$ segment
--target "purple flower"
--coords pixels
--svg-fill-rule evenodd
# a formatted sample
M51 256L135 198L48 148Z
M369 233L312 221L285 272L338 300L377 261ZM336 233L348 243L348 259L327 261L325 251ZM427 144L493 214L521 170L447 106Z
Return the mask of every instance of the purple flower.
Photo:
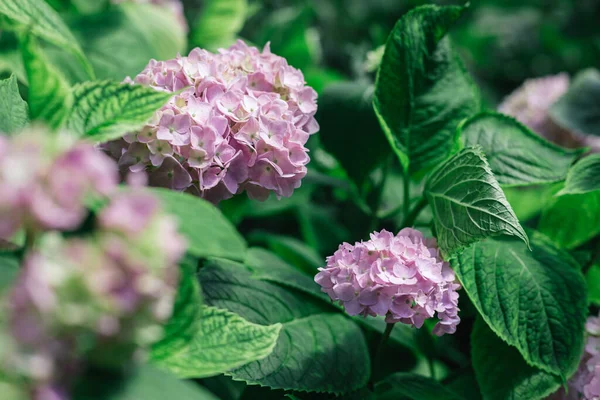
M574 148L589 146L595 151L600 151L600 140L587 132L573 132L559 125L549 114L549 110L556 101L567 92L570 83L569 77L565 72L560 74L527 80L504 100L498 107L498 111L514 117L533 131L553 142L565 147Z
M118 180L118 170L115 162L90 144L80 143L72 146L72 141L62 136L56 138L39 128L34 128L10 139L0 138L0 238L8 238L20 228L25 227L32 230L70 230L78 227L87 215L86 200L99 196L107 196L116 188Z
M350 315L374 316L379 315L386 316L386 322L400 322L420 328L426 319L432 318L437 315L438 321L433 333L440 336L446 333L454 333L460 320L458 316L458 291L460 285L456 283L454 274L447 263L441 259L435 239L425 239L419 231L406 227L396 235L386 231L372 233L369 241L352 244L343 243L333 255L327 258L327 267L320 268L315 280L334 301L339 301Z
M165 91L184 90L158 111L152 121L139 132L130 135L108 147L121 166L135 172L145 170L149 173L149 184L200 194L204 198L217 202L244 191L251 197L265 199L271 191L278 196L290 196L306 174L306 166L310 159L305 145L310 135L319 130L315 118L317 93L306 85L301 72L289 66L285 60L271 53L267 45L262 52L239 41L238 43L215 54L199 49L194 50L187 56L163 62L153 60L133 81Z
M28 383L29 390L41 399L67 399L70 387L87 364L113 367L138 358L146 348L162 337L163 325L171 315L179 277L178 262L185 251L185 242L177 232L175 220L161 213L160 203L152 196L142 191L118 193L98 215L98 231L83 239L63 239L57 234L44 234L36 251L28 254L16 283L9 294L7 323L13 344L0 361L3 373Z

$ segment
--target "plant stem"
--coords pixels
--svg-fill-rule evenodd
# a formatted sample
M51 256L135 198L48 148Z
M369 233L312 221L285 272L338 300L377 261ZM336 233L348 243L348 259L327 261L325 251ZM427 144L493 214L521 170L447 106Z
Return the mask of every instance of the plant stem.
M423 196L411 211L407 214L406 213L402 223L402 227L412 227L421 211L425 208L427 204L427 200L425 196Z
M373 360L371 379L369 386L373 389L374 385L374 380L380 372L380 367L382 354L386 344L395 325L395 323L387 323L386 328L376 350L375 356Z
M381 201L383 196L383 193L391 165L393 161L393 157L389 157L386 161L382 169L382 175L381 180L379 184L376 189L375 196L371 210L371 220L369 226L369 230L368 234L376 230L379 222L379 218L378 211L381 205Z
M403 171L403 189L404 187L403 194L403 217L405 221L409 215L410 205L410 175L406 167ZM406 226L404 223L402 227Z
M433 358L429 357L427 359L430 375L430 376L432 380L436 380L436 375L435 371L434 362Z

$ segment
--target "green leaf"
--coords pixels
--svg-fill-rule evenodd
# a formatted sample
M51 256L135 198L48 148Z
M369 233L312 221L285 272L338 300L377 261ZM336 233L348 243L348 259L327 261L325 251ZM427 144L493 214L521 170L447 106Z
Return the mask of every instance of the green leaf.
M108 81L95 81L79 84L73 88L73 106L67 122L67 127L76 134L96 142L103 142L116 139L128 132L135 131L144 126L152 117L157 110L161 107L172 97L173 93L161 92L147 86L124 84Z
M502 185L526 185L556 182L564 179L570 166L583 151L565 149L551 143L542 138L514 119L501 114L490 112L485 112L479 114L463 123L459 129L466 146L481 145L496 179Z
M62 74L51 64L33 36L29 35L23 35L20 40L23 60L27 76L29 86L28 91L28 101L31 120L39 120L46 121L51 127L56 128L62 124L67 114L71 107L72 99L69 86Z
M195 337L199 327L198 323L200 318L202 302L199 285L196 274L198 265L198 260L187 255L180 264L180 280L178 290L173 309L173 314L164 328L165 330L163 338L152 346L151 355L151 360L160 360L168 357L186 347Z
M475 323L471 336L472 356L473 366L484 400L537 400L542 399L558 390L561 384L561 380L558 376L550 374L527 364L517 349L508 345L503 341L486 325L484 321L478 318Z
M91 373L79 383L74 395L74 400L162 400L168 399L187 400L218 400L215 396L205 389L193 383L180 380L170 374L151 366L143 365L133 370L130 374L123 377L108 373Z
M503 191L517 218L522 222L527 221L540 214L546 205L553 200L554 195L562 188L563 183L555 183L553 184L526 186L504 187Z
M73 35L57 13L43 0L0 0L0 13L9 18L12 22L16 24L18 29L45 40L59 47L70 51L82 65L90 78L94 77L93 70Z
M513 238L488 239L474 244L454 256L451 262L465 290L485 321L493 331L509 344L516 347L530 365L565 378L570 377L577 368L583 349L583 335L587 304L585 283L578 264L570 255L556 248L540 234L534 233L531 239L531 250L524 244Z
M341 82L329 85L319 99L319 111L317 116L321 130L319 137L324 148L336 158L359 189L371 172L385 160L390 152L390 147L382 131L372 107L373 86L367 83L353 82Z
M0 132L7 134L11 134L17 132L27 125L28 121L28 110L27 103L21 98L18 87L17 80L14 74L8 78L0 81Z
M557 195L572 194L578 194L591 192L600 190L600 154L592 154L582 159L573 166L569 171L566 179L565 186Z
M204 2L202 11L194 24L194 28L191 36L194 45L212 51L222 47L227 47L233 44L238 33L242 28L245 22L248 5L246 0L208 0Z
M453 51L447 33L463 12L463 7L422 6L414 9L403 16L396 24L387 41L383 58L377 74L374 106L384 132L404 168L416 172L437 165L458 149L459 144L456 129L460 121L473 115L479 110L479 100L476 88L457 55Z
M243 261L246 255L246 243L242 237L216 207L204 200L191 195L160 188L147 188L161 200L165 211L175 216L179 221L178 229L186 238L188 242L188 252L197 257L222 257L227 259Z
M182 378L200 378L218 375L253 361L262 359L271 354L278 340L282 326L278 323L266 326L250 323L238 315L226 310L203 306L198 316L197 332L193 340L186 346L177 351L166 353L161 358L154 358L153 362L158 366L171 372Z
M520 224L492 172L480 147L473 147L464 149L441 165L430 175L426 183L425 192L435 217L435 224L439 246L445 254L449 254L465 246L487 237L502 235L514 236L528 243L527 236Z
M600 264L593 264L589 270L586 275L588 298L590 303L600 305Z
M579 194L570 194L564 195L551 199L542 212L538 226L538 230L546 235L557 245L562 248L571 249L583 244L600 233L600 191Z
M551 117L560 125L572 131L584 134L600 136L600 104L597 99L600 98L600 72L595 69L588 69L578 73L573 80L569 89L551 108L549 112Z
M329 304L330 300L328 296L321 291L319 286L315 284L313 277L303 273L292 266L275 254L265 249L253 247L248 249L246 259L244 263L252 273L252 278L276 283L283 286L287 286L303 292L315 297Z
M96 71L98 79L108 79L121 82L127 76L133 77L141 72L151 59L164 60L175 58L178 53L184 54L187 49L187 43L185 30L174 14L166 7L162 7L151 4L138 4L128 1L118 5L114 5L102 13L90 15L78 15L73 17L70 23L71 29L80 42L91 63ZM64 61L64 66L69 67L68 59Z
M250 241L265 243L269 249L295 268L302 271L311 276L313 276L318 272L318 268L325 265L325 260L313 249L309 247L299 240L291 237L260 232L256 232L250 235Z
M369 377L370 361L365 341L360 329L354 322L338 313L323 312L331 309L320 301L295 290L283 288L275 284L251 278L252 274L241 264L212 258L200 269L199 277L206 302L216 307L226 308L252 322L264 325L282 324L282 330L272 354L262 360L253 362L228 373L236 380L243 380L250 384L257 384L275 389L284 389L300 391L340 393L355 390L365 385Z
M401 399L420 400L460 400L459 396L447 389L438 382L433 379L409 373L396 373L387 377L376 385L376 398L379 400L397 400Z

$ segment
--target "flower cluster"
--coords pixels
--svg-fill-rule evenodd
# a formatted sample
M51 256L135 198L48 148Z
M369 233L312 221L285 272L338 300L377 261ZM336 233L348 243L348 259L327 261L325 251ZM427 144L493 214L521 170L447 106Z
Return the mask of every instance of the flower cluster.
M136 3L149 4L153 4L161 7L165 7L173 13L185 31L187 32L189 29L184 13L184 9L181 0L111 0L112 4L117 4L122 3L127 1L131 1Z
M512 116L538 134L557 144L570 148L589 146L596 151L600 151L600 140L583 132L573 132L559 125L549 114L549 110L556 101L567 92L570 83L569 77L565 72L556 75L526 80L523 85L510 94L498 107L499 112Z
M262 52L238 40L236 44L215 54L197 48L187 56L163 62L153 61L135 78L133 82L169 92L182 91L170 100L140 132L128 135L121 141L108 144L107 148L114 157L118 158L120 166L131 171L148 170L150 184L194 193L215 202L225 199L245 190L251 198L266 199L272 190L277 196L290 196L306 174L309 159L305 145L310 135L319 130L314 115L317 109L315 91L305 85L302 73L287 64L286 60L271 53L267 44Z
M41 230L70 230L79 226L88 213L84 203L91 197L109 194L118 184L118 168L112 160L89 144L82 143L74 145L73 141L65 135L56 137L36 128L10 139L0 135L0 238L7 239L19 229L24 228L34 231Z
M595 400L600 399L600 315L588 318L586 325L587 337L584 354L582 357L578 370L568 383L568 393L562 388L547 399L552 400Z
M70 385L84 363L107 367L120 365L140 355L143 349L162 338L162 326L171 315L178 279L177 261L183 254L186 245L176 231L174 221L161 213L156 199L147 193L130 192L116 196L98 216L98 230L89 238L64 239L49 233L42 239L40 250L29 254L25 261L22 272L10 294L8 326L17 349L4 361L9 371L30 381L34 398L67 399Z
M434 334L454 333L460 320L458 316L458 290L461 286L455 282L455 276L448 264L441 259L435 238L424 238L421 232L410 228L404 228L396 236L385 230L371 234L370 240L353 244L343 243L333 255L327 258L327 267L321 269L314 279L334 301L340 301L350 315L374 316L379 315L386 316L386 322L400 322L420 328L426 319L431 318L437 313L438 322L434 329Z

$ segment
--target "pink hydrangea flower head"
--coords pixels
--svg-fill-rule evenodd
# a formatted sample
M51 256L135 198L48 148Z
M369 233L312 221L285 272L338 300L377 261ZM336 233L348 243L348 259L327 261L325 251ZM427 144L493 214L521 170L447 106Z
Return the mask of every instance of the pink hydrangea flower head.
M252 198L264 199L272 192L279 196L290 196L307 173L308 151L305 146L309 136L319 130L315 117L317 92L305 85L303 73L287 64L286 60L271 53L268 45L261 51L240 41L228 49L220 49L216 54L200 49L194 49L188 56L162 62L152 60L144 70L132 82L150 86L158 90L170 92L181 91L156 113L152 121L139 132L130 134L121 140L106 147L119 161L120 166L134 172L144 170L148 172L150 185L197 193L204 198L217 202L244 191Z
M26 258L22 271L9 295L8 325L15 349L0 360L0 367L29 382L33 393L68 393L68 387L86 363L104 366L113 366L137 359L144 350L162 337L164 324L171 316L179 278L178 262L185 250L185 242L178 233L173 218L163 214L157 199L142 191L118 193L99 214L97 229L91 237L65 240L55 233L44 234L38 249Z
M586 324L586 340L584 352L577 371L567 383L568 388L568 392L562 388L547 398L549 400L596 400L600 399L600 314L596 317L589 317Z
M551 106L568 90L569 84L569 77L565 72L561 74L539 78L526 80L522 86L517 89L512 93L499 105L498 110L505 114L513 116L518 120L529 127L534 131L543 135L546 128L548 117L548 112Z
M23 226L36 230L70 230L79 226L88 213L84 203L91 197L106 196L116 188L118 181L118 170L115 162L90 144L82 143L74 144L71 138L63 134L57 138L40 128L34 127L12 138L0 138L0 238L8 238Z
M339 301L350 315L374 316L378 315L385 316L387 322L400 322L420 328L425 320L437 316L438 322L434 329L434 333L441 336L446 333L454 333L460 320L458 316L458 290L461 286L455 282L455 276L448 263L442 260L435 239L424 238L420 231L410 228L404 228L396 236L385 230L372 233L370 240L353 244L343 243L334 254L327 258L327 267L320 268L315 280L330 297L334 301Z

